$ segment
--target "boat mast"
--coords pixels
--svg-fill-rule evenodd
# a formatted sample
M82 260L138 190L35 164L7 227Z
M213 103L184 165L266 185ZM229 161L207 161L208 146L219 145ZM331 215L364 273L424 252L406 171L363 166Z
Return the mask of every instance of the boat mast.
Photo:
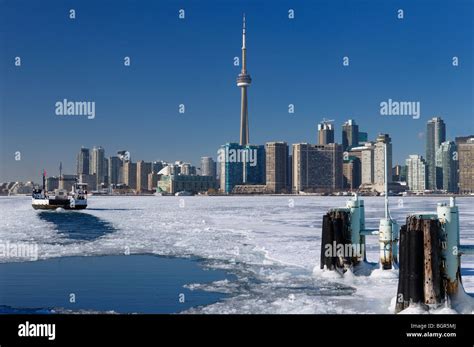
M387 156L388 158L387 151L388 141L387 141L384 146L384 177L385 175L384 180L385 200L385 219L391 219L390 216L389 209L388 190L388 167Z

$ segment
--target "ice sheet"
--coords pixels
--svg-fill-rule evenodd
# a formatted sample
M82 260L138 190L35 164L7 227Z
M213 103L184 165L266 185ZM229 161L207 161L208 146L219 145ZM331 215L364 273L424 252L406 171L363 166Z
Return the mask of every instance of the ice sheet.
M238 274L237 281L208 284L189 284L190 288L222 291L233 294L232 298L209 306L196 308L190 312L229 313L392 313L391 300L397 294L397 271L390 273L369 269L369 275L349 274L343 277L319 270L320 242L322 216L330 207L344 207L347 197L281 196L227 197L103 197L90 197L88 209L80 212L60 212L72 215L60 223L54 218L40 218L40 212L32 210L28 197L0 197L0 241L14 243L29 242L37 244L40 258L80 255L135 254L147 253L176 256L195 256L203 259L208 266L223 268ZM391 202L391 213L401 226L409 212L435 212L437 202L448 202L445 198L425 197L392 197ZM474 217L473 198L457 198L461 221L461 244L474 244ZM370 228L376 228L383 213L383 198L365 197L366 225ZM462 267L464 289L469 293L474 293L474 256L463 256ZM88 214L87 227L96 237L89 239L74 234L75 216L82 213ZM369 261L377 262L378 245L376 236L368 236L367 249ZM13 257L0 258L0 262L26 260ZM104 224L108 229L103 232Z

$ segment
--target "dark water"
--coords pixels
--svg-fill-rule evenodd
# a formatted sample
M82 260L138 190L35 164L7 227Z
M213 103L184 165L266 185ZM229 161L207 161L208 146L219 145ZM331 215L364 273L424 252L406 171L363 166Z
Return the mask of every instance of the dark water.
M201 267L196 260L188 259L159 257L150 255L68 257L29 262L0 264L0 313L48 313L53 309L60 312L65 310L80 311L114 311L120 313L176 313L192 307L213 303L225 297L224 294L185 289L183 285L193 283L205 283L228 278L232 279L231 275L219 270L207 270ZM75 293L75 303L70 302L70 293ZM184 303L180 303L180 294L184 294Z
M73 211L69 212L42 211L38 213L38 217L43 221L52 224L59 234L72 241L92 241L105 235L116 231L116 229L108 222L93 215L86 213Z

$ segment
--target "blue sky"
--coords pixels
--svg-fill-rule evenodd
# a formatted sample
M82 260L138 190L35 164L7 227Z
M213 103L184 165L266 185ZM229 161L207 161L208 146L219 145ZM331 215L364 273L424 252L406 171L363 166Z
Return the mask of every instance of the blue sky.
M268 141L316 142L316 125L324 117L335 120L336 141L340 142L342 122L352 117L373 140L379 132L388 132L392 136L394 163L402 163L409 154L424 154L426 120L439 115L447 122L447 138L474 133L473 80L473 28L474 6L472 1L375 1L174 1L44 1L0 0L0 181L34 179L38 181L43 166L53 176L62 160L65 172L74 172L76 154L81 146L102 145L110 156L123 149L130 150L133 160L183 160L198 163L200 156L215 155L219 144L239 140L240 92L234 83L240 68L233 65L233 58L240 55L242 12L247 14L248 40L248 70L253 79L249 94L250 142L260 145ZM92 121L84 117L56 116L54 104L65 98L75 101L96 101L96 117ZM379 103L390 99L402 101L420 101L421 117L415 120L407 116L380 116ZM70 8L76 9L76 20L70 20L68 16ZM131 57L131 67L125 67L122 62L125 56ZM13 66L16 55L22 58L22 67ZM181 7L187 12L184 21L177 17ZM459 67L452 67L452 56L459 56ZM342 61L343 56L349 56L350 65L344 68ZM289 8L295 9L295 20L288 19ZM396 19L399 8L404 10L404 20ZM184 115L177 112L180 103L187 107ZM288 114L289 103L295 104L295 114ZM16 162L13 154L21 151L21 160Z

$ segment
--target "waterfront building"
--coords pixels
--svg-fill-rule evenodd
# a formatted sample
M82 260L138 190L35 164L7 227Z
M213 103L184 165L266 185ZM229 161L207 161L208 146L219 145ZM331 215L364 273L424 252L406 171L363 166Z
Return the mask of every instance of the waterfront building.
M342 149L343 151L347 151L351 149L353 147L357 147L359 144L359 128L355 121L351 119L350 119L344 123L342 127Z
M208 176L217 177L217 173L216 164L212 157L211 157L205 156L207 157L201 157L201 175L204 176Z
M474 193L474 135L466 137L456 137L456 143L458 151L459 178L459 192L463 194L470 194Z
M324 119L324 121L318 124L318 145L325 145L334 143L334 133L333 124L330 123L330 121L325 121Z
M440 182L438 188L449 193L457 193L458 189L458 156L456 144L452 141L446 141L441 143L436 152L436 177Z
M424 192L426 188L427 180L427 164L425 160L422 156L416 155L410 155L408 159L406 159L407 173L407 182L409 190L415 192Z
M83 146L77 156L77 160L76 165L77 167L76 172L78 175L81 174L89 174L90 168L90 152L88 148L85 148Z
M446 127L444 121L439 117L434 117L427 122L426 141L426 159L428 176L427 189L432 190L436 190L441 188L442 181L436 174L436 152L442 142L446 141Z
M192 193L206 192L211 189L214 190L216 189L216 181L215 177L210 176L188 175L165 175L161 176L158 182L158 192L164 192L170 194L174 194L178 192L184 191Z
M292 189L294 193L305 192L330 192L342 190L343 181L342 166L342 146L334 143L325 145L313 145L306 143L300 143L298 144L293 144L292 153L293 177Z
M287 142L268 142L266 145L266 184L268 192L275 193L287 193L289 189L288 181L289 153L289 148Z

